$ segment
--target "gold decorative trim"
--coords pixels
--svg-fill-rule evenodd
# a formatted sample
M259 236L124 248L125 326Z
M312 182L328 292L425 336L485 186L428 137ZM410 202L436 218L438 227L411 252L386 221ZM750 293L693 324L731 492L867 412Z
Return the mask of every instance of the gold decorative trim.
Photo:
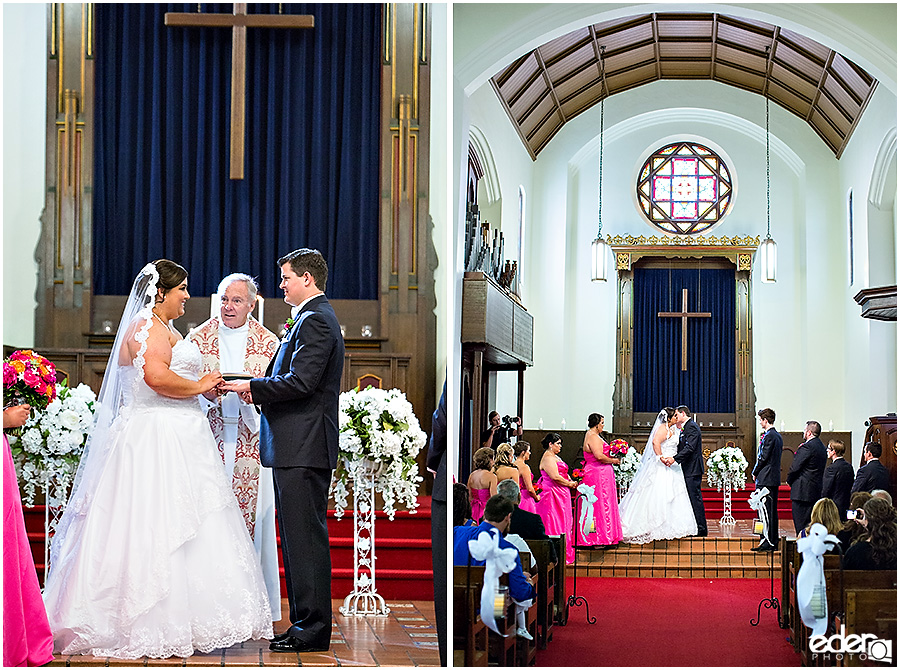
M616 253L616 267L617 271L627 271L631 269L631 258L630 254L624 252Z
M621 235L613 236L607 235L607 241L610 245L619 246L650 246L691 247L701 246L712 247L758 247L761 242L760 237L744 236L722 237L697 235L693 236L685 235L642 236L636 237L629 235Z
M752 265L751 254L747 253L738 254L738 270L749 271L752 269Z

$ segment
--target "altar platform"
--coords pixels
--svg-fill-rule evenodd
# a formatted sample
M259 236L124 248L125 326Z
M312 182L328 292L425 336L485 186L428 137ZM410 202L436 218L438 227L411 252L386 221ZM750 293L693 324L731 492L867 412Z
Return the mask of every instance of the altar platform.
M569 573L576 568L577 577L619 577L636 578L640 577L725 578L764 578L769 576L770 562L773 562L776 577L780 579L781 557L779 552L759 553L750 550L759 544L759 536L752 532L753 519L737 519L734 526L723 525L716 519L707 519L709 535L703 538L685 538L674 540L656 541L642 545L622 543L611 549L594 548L578 550L576 566L568 566ZM792 521L788 519L779 519L779 536L796 538Z
M195 666L237 666L241 667L258 666L389 666L394 667L439 666L439 656L433 604L427 601L386 601L391 612L385 617L344 617L338 610L343 601L334 599L332 605L334 617L330 650L320 653L270 653L268 640L250 641L207 654L197 653L187 658L152 659L144 658L131 661L104 657L80 656L56 656L49 666ZM287 627L288 615L287 599L282 599L282 621L274 623L275 633L281 632Z

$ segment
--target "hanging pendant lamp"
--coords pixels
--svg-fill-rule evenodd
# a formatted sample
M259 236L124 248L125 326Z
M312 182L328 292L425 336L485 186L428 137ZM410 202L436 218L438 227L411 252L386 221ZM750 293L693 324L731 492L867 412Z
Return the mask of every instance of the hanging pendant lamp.
M599 146L599 165L598 188L599 193L598 202L598 234L591 247L592 263L592 281L607 281L608 261L611 251L609 246L602 236L602 192L603 158L604 110L605 95L602 89L605 84L605 69L603 53L606 47L601 46L600 62L601 66L601 96L601 112Z
M759 247L761 280L765 283L775 283L777 270L777 245L771 234L771 207L770 184L770 143L769 120L769 99L766 90L765 94L766 100L766 173L767 195L767 234L765 239ZM768 55L769 48L767 46L766 50Z

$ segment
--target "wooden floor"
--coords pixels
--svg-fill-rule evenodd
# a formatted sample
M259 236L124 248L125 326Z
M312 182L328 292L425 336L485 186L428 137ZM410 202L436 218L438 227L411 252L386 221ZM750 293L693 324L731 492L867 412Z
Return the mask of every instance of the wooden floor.
M342 600L333 600L334 617L331 646L328 652L294 654L269 652L269 640L247 642L207 654L196 653L186 659L175 657L160 660L143 658L134 661L86 656L58 656L48 665L55 666L258 666L438 666L439 662L433 603L426 601L387 601L390 612L386 617L345 617L337 610L342 604ZM276 634L287 628L288 614L287 599L282 599L283 620L274 625Z

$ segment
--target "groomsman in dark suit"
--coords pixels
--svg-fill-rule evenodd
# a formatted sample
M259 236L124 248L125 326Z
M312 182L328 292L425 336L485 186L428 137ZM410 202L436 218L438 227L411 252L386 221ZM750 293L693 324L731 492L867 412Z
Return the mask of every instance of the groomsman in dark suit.
M813 506L822 496L823 479L827 455L825 446L820 439L821 425L815 421L808 421L804 434L805 442L799 446L787 476L787 482L791 487L792 515L796 534L809 525Z
M827 456L832 459L832 463L826 468L824 473L822 497L829 498L834 501L839 511L842 522L846 520L846 514L849 507L851 492L854 480L854 474L852 466L844 459L845 447L843 441L831 439L827 448Z
M889 489L890 477L888 470L879 460L882 453L882 448L880 444L875 442L868 442L864 448L864 457L867 463L859 469L852 487L852 492L861 491L871 492L878 489Z
M686 487L694 513L698 528L697 537L707 536L708 532L701 490L701 482L704 470L702 452L702 439L700 427L692 418L692 414L687 406L682 405L677 408L675 413L678 425L681 429L677 450L674 457L661 459L666 465L671 466L675 461L681 465Z
M275 636L270 646L271 651L291 653L328 650L331 638L331 563L326 517L329 486L338 455L338 406L344 355L344 344L337 318L324 293L328 270L325 260L318 250L299 249L278 260L285 302L293 306L293 320L263 378L228 383L225 388L241 393L245 400L261 407L260 458L262 465L273 468L276 499L291 625L284 633Z
M766 408L758 412L759 419L763 434L758 451L757 460L752 472L756 482L756 489L768 488L769 493L765 499L765 503L768 520L768 535L761 536L760 544L752 551L773 551L777 548L778 538L777 496L781 480L781 459L783 448L783 441L781 436L773 426L776 416L774 411L770 408Z

